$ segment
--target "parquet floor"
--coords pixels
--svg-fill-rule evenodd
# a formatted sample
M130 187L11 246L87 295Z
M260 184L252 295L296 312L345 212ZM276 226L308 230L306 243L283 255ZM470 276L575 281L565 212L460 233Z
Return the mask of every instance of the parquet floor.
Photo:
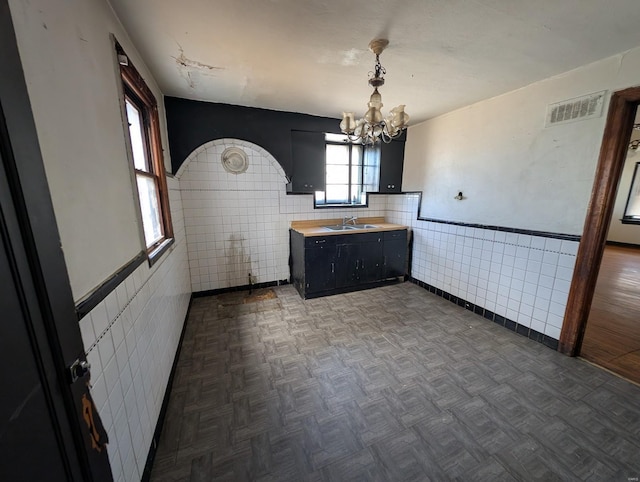
M624 481L640 476L640 388L582 360L570 358L508 330L409 283L305 301L289 286L274 288L277 298L243 304L229 303L229 294L193 300L166 418L152 473L152 481L258 480L263 481L429 481L559 480Z
M606 246L603 257L581 349L580 356L606 368L640 384L640 249L612 246Z

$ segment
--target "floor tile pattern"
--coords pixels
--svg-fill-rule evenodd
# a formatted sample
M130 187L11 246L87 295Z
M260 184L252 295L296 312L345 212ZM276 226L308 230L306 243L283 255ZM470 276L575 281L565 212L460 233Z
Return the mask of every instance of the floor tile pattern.
M417 481L630 480L640 475L640 388L580 359L569 358L438 297L413 284L405 283L376 289L303 301L291 286L274 287L277 298L243 304L237 292L193 300L152 475L154 481L256 480L261 481Z

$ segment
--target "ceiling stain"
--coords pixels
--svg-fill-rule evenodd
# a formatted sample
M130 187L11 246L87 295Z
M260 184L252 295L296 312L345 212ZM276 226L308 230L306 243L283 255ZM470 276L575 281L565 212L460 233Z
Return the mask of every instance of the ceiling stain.
M211 75L213 72L226 69L223 67L218 67L206 64L189 58L185 56L183 48L178 44L180 52L178 57L172 57L175 61L180 75L186 82L189 90L192 92L197 88L196 77L203 74L207 75Z
M194 60L187 58L181 48L180 56L174 58L178 66L208 71L224 70L224 67L213 66Z

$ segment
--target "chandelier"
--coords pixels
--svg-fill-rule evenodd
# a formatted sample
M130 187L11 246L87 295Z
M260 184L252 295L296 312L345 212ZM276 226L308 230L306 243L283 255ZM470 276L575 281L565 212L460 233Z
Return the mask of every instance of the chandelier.
M390 42L386 39L374 39L369 44L369 48L376 56L374 71L369 73L369 85L374 88L368 103L368 109L363 118L355 120L353 112L343 112L343 118L340 124L341 131L346 134L351 142L358 142L364 144L374 144L380 139L387 143L400 136L408 124L409 117L404 111L405 105L400 105L392 109L387 117L383 117L381 110L383 104L378 88L385 84L384 76L386 72L379 59L380 55Z

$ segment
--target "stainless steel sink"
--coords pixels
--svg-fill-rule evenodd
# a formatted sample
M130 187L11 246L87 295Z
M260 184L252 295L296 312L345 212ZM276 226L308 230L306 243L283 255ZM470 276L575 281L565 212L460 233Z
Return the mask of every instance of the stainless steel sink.
M342 231L359 229L352 225L331 225L329 226L323 226L324 228L335 231Z
M334 231L346 231L353 230L366 229L377 228L377 225L365 224L356 224L354 225L338 225L322 226L325 228Z
M367 229L376 228L379 226L368 224L356 224L352 226L357 229Z

